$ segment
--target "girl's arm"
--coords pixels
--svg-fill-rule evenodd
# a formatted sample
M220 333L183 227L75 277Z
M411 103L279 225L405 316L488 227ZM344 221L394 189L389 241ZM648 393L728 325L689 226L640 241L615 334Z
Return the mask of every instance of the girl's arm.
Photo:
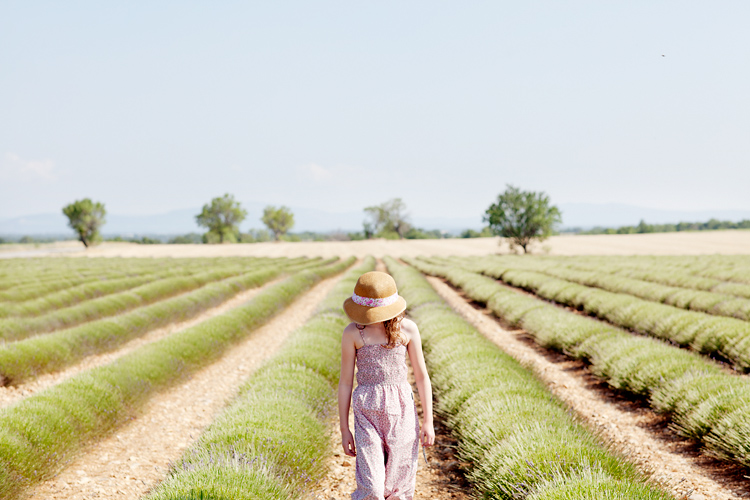
M430 446L434 444L435 436L433 420L432 397L432 389L430 379L426 367L421 343L421 339L418 328L414 322L405 318L402 322L402 328L409 338L407 349L414 374L421 403L423 412L423 420L420 432L420 440L423 446Z
M340 377L338 388L338 404L340 423L340 428L342 436L342 444L345 454L349 456L356 456L356 450L353 436L349 428L349 414L352 392L355 363L355 354L356 350L352 330L356 332L356 328L351 323L344 331L342 338L341 364Z

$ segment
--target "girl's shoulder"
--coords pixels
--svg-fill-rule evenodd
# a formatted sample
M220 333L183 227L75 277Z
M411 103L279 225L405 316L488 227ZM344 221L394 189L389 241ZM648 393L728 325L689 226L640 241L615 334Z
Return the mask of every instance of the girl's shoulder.
M348 341L353 343L356 345L360 342L361 336L358 330L356 323L350 323L344 328L342 336L342 342L346 342Z
M404 318L401 322L401 329L406 335L409 341L419 337L419 331L417 326L415 322L408 318Z
M416 323L412 320L406 317L402 319L401 323L401 327L404 328L412 330L418 330Z
M357 323L351 322L344 328L343 332L343 336L345 337L350 336L356 333L358 334L358 330L356 324Z

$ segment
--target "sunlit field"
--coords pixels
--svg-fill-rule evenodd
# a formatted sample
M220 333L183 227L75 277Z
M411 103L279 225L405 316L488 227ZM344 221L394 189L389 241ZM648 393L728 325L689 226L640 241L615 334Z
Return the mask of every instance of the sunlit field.
M3 498L343 498L353 479L330 478L343 459L336 445L335 389L338 379L340 333L348 321L340 308L360 273L377 268L392 273L422 333L442 434L428 456L431 486L421 480L418 498L449 498L449 492L493 498L682 498L697 491L709 498L739 498L748 493L750 407L750 255L722 255L713 249L742 244L744 231L701 235L598 236L554 238L531 255L513 255L495 239L252 244L248 245L150 245L106 244L66 255L0 259L0 492ZM713 255L659 255L687 242ZM193 383L218 389L208 411L201 411L207 394L189 387ZM585 254L620 241L623 247L597 256ZM634 255L649 242L655 255ZM583 249L579 255L559 255L571 251L573 241ZM633 445L646 439L654 449ZM609 421L596 416L613 412Z

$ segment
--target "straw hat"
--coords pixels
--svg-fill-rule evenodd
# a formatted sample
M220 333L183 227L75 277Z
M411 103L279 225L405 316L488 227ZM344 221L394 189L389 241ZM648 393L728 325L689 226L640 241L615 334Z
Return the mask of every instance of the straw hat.
M357 324L367 325L385 321L394 318L406 309L406 300L399 295L395 281L389 274L376 271L361 274L355 286L353 295L344 302L343 307L348 317Z

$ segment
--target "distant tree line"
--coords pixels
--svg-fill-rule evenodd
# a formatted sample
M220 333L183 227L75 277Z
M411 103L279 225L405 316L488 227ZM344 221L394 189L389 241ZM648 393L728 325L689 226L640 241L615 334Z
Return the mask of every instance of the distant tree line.
M228 193L210 200L195 217L197 224L207 229L204 234L190 233L169 238L149 236L125 238L118 236L107 240L147 244L252 243L274 241L342 241L378 238L391 239L429 239L450 238L454 236L443 231L418 228L412 224L406 205L401 198L393 198L382 203L364 208L365 217L362 232L344 233L340 232L324 233L307 232L289 233L294 225L294 213L286 206L266 206L260 220L268 229L252 229L244 233L238 227L247 218L247 211ZM561 223L561 214L558 208L551 204L548 196L542 192L524 191L507 184L505 191L499 194L495 203L491 204L484 213L484 221L487 225L480 231L468 229L459 234L460 238L472 238L498 236L506 239L512 248L521 248L525 254L533 240L542 241L555 233L556 226ZM632 234L741 229L750 229L750 220L735 222L712 219L706 222L682 222L675 224L648 224L642 219L638 225L613 228L599 227L584 231L574 229L567 231L579 234ZM105 222L106 210L104 204L85 198L66 205L62 210L79 240L87 247L102 240L100 229ZM16 241L22 243L37 243L50 240L25 236ZM10 240L0 238L0 243L10 243Z
M204 244L204 234L192 232L179 235L154 234L144 235L118 235L102 237L102 242L124 242L138 244ZM363 232L349 232L335 231L325 232L303 231L301 232L290 232L281 237L281 241L292 242L354 241L364 239ZM455 234L436 229L429 230L418 228L411 228L405 235L404 239L437 239L490 237L494 236L487 227L479 231L470 228ZM19 243L32 244L50 243L58 241L70 240L68 236L60 234L55 236L42 235L4 236L0 237L0 244L15 244ZM273 233L265 229L251 229L246 232L240 232L237 239L237 243L254 243L274 241Z
M721 221L717 219L711 219L706 222L682 222L675 224L649 224L642 220L635 226L623 226L615 228L595 227L592 229L584 231L574 231L580 234L633 234L656 233L691 231L730 230L731 229L750 229L750 220L743 220L738 222L726 221Z
M275 241L346 241L376 238L395 239L412 239L469 238L490 237L496 235L489 225L478 231L469 228L456 235L437 229L423 229L411 224L406 205L401 198L394 198L382 203L364 209L366 219L361 232L346 232L337 231L322 233L308 231L297 233L290 232L294 225L294 213L286 206L266 206L260 220L267 229L251 229L243 233L238 226L247 218L247 211L228 193L205 204L195 218L198 225L206 228L205 234L191 233L174 236L158 235L116 236L102 237L101 228L105 223L106 210L104 204L87 198L75 201L63 207L63 212L79 240L87 247L101 241L146 244L252 243ZM25 236L18 238L0 238L0 243L39 243L56 241L62 238Z
M300 240L297 236L287 237L287 234L294 224L294 214L285 206L275 207L270 205L265 208L261 220L269 230L251 230L246 233L240 233L239 224L248 216L246 212L230 193L212 200L202 208L202 212L196 215L196 223L208 230L202 235L191 233L171 238L166 243L181 244L208 243L250 243L267 241ZM106 210L103 203L86 199L74 201L62 208L63 213L68 219L68 224L76 233L79 240L87 247L103 240L100 231L105 222ZM165 243L162 239L146 236L131 238L117 236L106 240L148 244ZM24 235L19 242L31 243L40 241ZM0 238L0 244L7 241Z
M242 234L238 226L247 217L247 211L242 208L239 202L235 201L233 196L227 193L223 196L212 199L210 203L203 206L202 212L196 216L197 224L208 229L202 239L203 243L238 243L268 241L268 232L252 231L248 233ZM261 220L272 234L275 241L281 241L294 225L294 216L290 209L284 206L277 207L268 205L264 210Z
M36 236L25 235L18 237L14 237L6 236L0 237L0 244L12 244L16 243L23 244L32 244L49 243L57 241L66 240L70 238L68 237L46 236Z
M202 207L201 212L195 216L196 223L206 229L204 234L190 233L170 238L165 242L176 244L219 243L250 243L270 241L295 241L352 240L378 238L393 239L436 239L454 237L449 233L439 230L427 230L413 226L404 201L400 198L393 198L380 204L364 208L365 218L362 231L346 234L339 232L324 234L309 232L294 234L289 232L295 224L293 212L286 206L265 206L261 220L267 229L253 229L245 233L240 232L239 225L247 218L247 212L230 193L213 199ZM471 238L499 236L507 239L512 247L520 247L526 254L529 244L534 240L542 241L552 234L561 217L558 208L550 204L549 196L541 192L523 191L509 184L484 214L484 221L488 224L480 232L469 228L459 235L463 238ZM106 212L104 204L87 198L73 202L63 208L63 212L68 218L70 227L75 230L79 239L86 247L102 240L100 230L105 221ZM146 235L138 238L113 237L108 241L124 241L142 244L153 244L164 243L164 239Z

